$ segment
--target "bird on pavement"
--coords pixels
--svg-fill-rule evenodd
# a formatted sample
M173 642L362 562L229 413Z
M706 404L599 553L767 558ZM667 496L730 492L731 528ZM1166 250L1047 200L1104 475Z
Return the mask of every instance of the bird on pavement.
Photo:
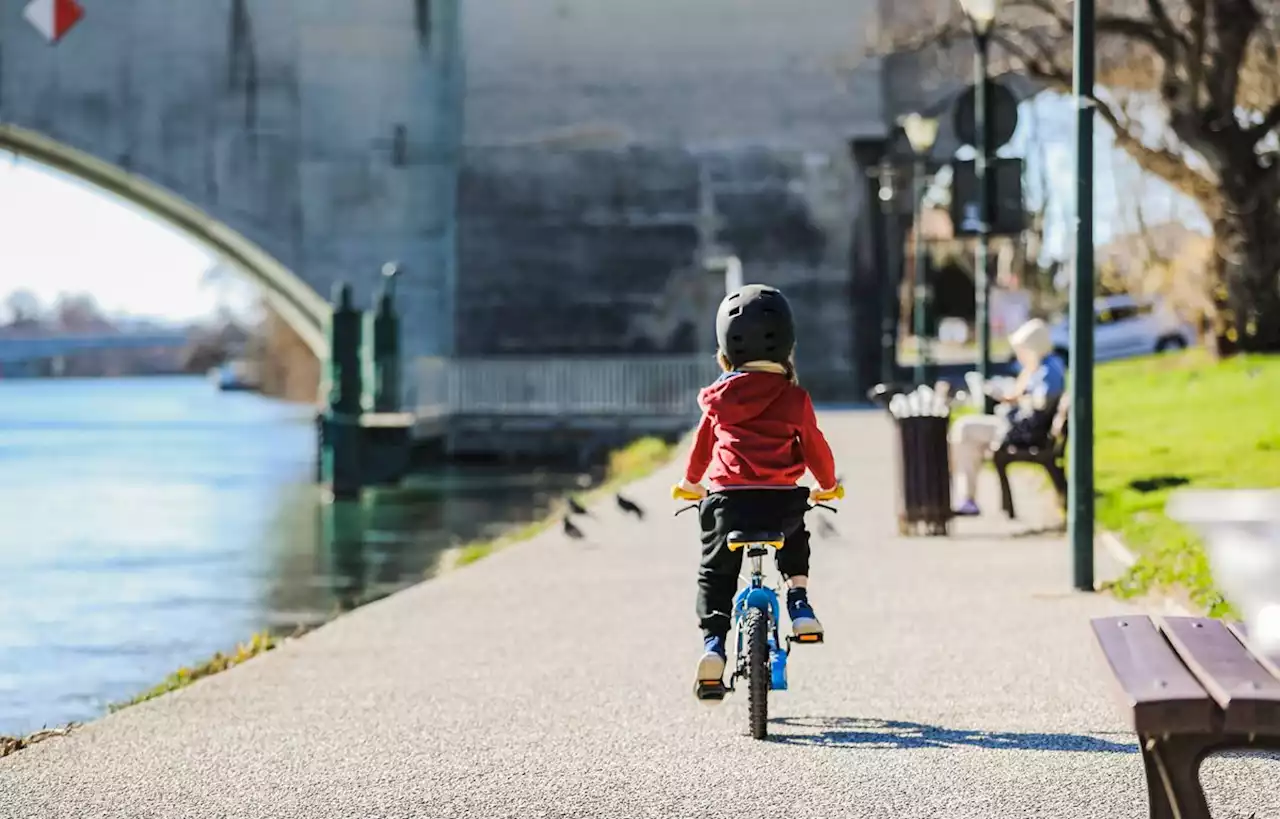
M567 504L572 514L586 515L590 516L589 511L573 498L569 497L567 500Z
M818 520L818 530L821 537L828 539L838 536L838 531L831 522L821 517Z
M582 531L571 521L567 515L563 519L563 530L564 534L572 539L578 540L583 539L584 535Z
M624 497L620 494L615 495L618 507L624 512L635 515L639 519L643 519L645 515L644 510L634 502Z

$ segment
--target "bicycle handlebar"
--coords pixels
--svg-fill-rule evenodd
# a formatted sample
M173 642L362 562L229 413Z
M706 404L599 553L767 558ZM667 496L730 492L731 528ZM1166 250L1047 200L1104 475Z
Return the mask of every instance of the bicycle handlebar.
M845 490L842 484L837 484L833 489L824 492L820 491L813 494L812 499L820 505L826 501L839 500L845 498ZM700 493L687 490L677 484L672 487L671 496L673 500L699 501L705 496L706 492Z
M820 509L838 514L839 510L832 506L822 503L814 503L809 506L809 510ZM682 507L675 512L673 516L678 516L688 511L698 509L698 503L692 503Z
M845 498L845 491L842 484L838 484L831 491L814 493L811 498L813 502L808 509L822 509L834 513L838 513L837 509L823 502ZM698 507L698 502L704 498L706 493L699 493L683 489L679 484L672 486L671 493L672 499L693 502L688 505L682 507L673 514L677 516Z

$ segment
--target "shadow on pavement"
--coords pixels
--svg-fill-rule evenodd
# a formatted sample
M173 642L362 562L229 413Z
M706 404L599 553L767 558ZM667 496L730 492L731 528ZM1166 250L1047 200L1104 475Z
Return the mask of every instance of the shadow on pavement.
M959 730L903 721L841 717L827 718L796 717L770 719L771 727L798 729L796 733L770 734L769 740L780 744L819 746L841 746L890 749L940 748L966 746L993 749L1112 753L1137 753L1137 746L1134 741L1116 742L1089 735L1045 733L993 732L978 730Z

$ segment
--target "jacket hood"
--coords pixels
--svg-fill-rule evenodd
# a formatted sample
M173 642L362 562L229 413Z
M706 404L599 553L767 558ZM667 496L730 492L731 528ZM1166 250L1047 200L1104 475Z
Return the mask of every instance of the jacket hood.
M791 385L790 380L785 375L761 372L736 372L727 374L716 382L700 391L698 401L700 409L720 423L734 425L757 417L763 413L776 401L785 394Z

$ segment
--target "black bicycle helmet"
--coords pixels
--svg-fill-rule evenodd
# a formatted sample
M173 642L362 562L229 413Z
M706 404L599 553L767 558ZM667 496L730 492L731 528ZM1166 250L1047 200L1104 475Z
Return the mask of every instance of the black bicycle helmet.
M752 361L768 361L784 364L791 355L795 342L795 330L791 308L785 296L776 288L765 285L748 285L727 296L721 303L717 312L716 329L719 347L734 368Z

